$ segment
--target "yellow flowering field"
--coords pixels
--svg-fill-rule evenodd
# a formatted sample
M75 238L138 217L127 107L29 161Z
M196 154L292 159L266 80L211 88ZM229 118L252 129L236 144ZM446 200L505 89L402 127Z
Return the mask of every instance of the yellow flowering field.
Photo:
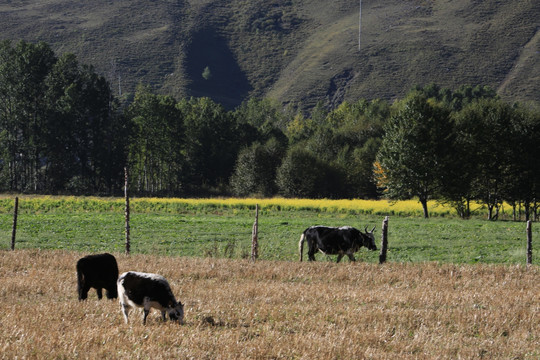
M257 198L132 198L129 203L133 212L155 212L176 213L186 211L202 212L220 209L254 209L257 204L261 211L300 210L333 213L413 216L422 216L422 206L417 200L396 201L382 200L345 199L338 200L324 199ZM111 211L118 212L124 211L124 198L102 197L48 196L30 196L24 195L20 197L20 211L35 212ZM433 201L428 204L430 216L456 216L456 212L451 206ZM12 212L15 195L0 195L0 213ZM481 205L473 204L471 208L473 212L481 212ZM508 213L512 210L507 204L503 210Z

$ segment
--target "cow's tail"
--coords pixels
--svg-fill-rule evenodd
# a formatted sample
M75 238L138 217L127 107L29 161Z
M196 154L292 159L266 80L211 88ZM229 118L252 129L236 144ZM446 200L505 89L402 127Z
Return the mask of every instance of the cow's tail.
M83 271L82 271L80 263L77 263L77 288L79 299L80 300L82 299L84 284L85 281Z
M305 233L302 233L301 238L300 236L299 247L299 257L301 263L303 260L303 247L305 239Z

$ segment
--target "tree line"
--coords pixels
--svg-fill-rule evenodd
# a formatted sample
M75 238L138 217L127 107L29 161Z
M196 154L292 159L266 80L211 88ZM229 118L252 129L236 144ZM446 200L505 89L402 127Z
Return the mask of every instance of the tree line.
M427 212L427 200L434 199L451 203L464 218L470 216L470 202L476 200L486 205L491 219L495 219L503 200L523 209L527 217L537 213L540 184L540 111L538 106L506 103L488 86L463 86L454 91L433 84L412 89L405 98L391 103L382 99L345 102L330 111L320 103L308 114L291 105L285 107L269 99L249 99L236 109L229 110L208 98L177 99L153 92L150 86L140 84L129 101L120 102L114 95L107 80L90 66L80 63L73 54L56 55L47 44L3 41L0 45L0 192L112 195L121 194L125 166L130 172L130 191L140 196L209 196L213 195L306 197L313 198L418 198Z

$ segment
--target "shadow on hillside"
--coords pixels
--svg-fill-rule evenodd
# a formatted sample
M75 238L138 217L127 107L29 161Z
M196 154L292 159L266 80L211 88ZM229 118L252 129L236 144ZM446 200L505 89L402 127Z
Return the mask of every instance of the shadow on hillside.
M252 88L247 78L240 68L233 54L227 44L227 40L211 28L206 28L193 34L192 41L187 50L186 70L190 81L189 90L189 95L197 97L208 97L230 109L239 105Z

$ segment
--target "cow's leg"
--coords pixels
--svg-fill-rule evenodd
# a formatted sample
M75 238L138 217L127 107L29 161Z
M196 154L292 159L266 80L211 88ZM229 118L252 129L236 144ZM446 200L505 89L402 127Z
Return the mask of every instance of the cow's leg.
M317 250L314 246L309 246L308 253L308 257L309 261L315 261L315 257L314 255Z
M117 289L115 285L113 286L111 285L104 289L106 290L105 294L108 299L112 299L117 297Z
M118 292L117 288L116 281L112 282L106 287L106 295L108 299L113 299L118 297Z
M146 323L146 320L149 313L149 310L145 309L142 311L144 312L143 321L143 325L147 324Z
M85 284L81 286L79 293L79 300L86 300L88 295L88 291L90 290L90 287Z
M165 323L166 320L166 311L164 310L161 311L162 318Z
M99 300L101 300L103 296L102 293L102 288L96 288L97 295Z
M338 254L337 261L335 262L339 263L344 255L342 254Z
M128 316L130 308L130 306L129 305L125 303L121 303L122 307L122 310L126 325L127 323L128 325Z
M143 321L143 325L145 325L147 316L148 316L151 306L149 297L145 297L143 301L144 314Z
M349 253L347 254L350 260L350 261L355 262L356 260L353 254L351 253Z

